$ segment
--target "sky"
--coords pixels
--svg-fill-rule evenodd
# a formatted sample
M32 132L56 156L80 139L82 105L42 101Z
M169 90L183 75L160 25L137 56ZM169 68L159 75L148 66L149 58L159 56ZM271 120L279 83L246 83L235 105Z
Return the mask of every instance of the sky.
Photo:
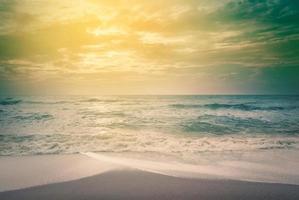
M299 1L289 0L143 0L0 0L0 95L53 95L76 94L80 95L91 94L101 95L120 94L299 94Z

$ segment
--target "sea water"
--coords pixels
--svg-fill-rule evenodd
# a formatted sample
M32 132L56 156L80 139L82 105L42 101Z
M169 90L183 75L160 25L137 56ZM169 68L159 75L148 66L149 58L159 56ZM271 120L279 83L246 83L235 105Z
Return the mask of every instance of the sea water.
M217 95L213 96L13 96L0 98L0 156L15 155L60 154L70 154L84 152L103 152L120 153L124 152L141 153L152 153L191 157L207 152L232 152L263 151L277 149L297 149L299 145L299 96L222 96Z

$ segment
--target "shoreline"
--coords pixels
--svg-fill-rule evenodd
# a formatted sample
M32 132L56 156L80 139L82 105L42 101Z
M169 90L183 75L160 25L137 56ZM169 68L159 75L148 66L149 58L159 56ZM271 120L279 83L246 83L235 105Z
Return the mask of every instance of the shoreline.
M137 170L121 169L123 170L117 170L105 172L101 174L76 180L33 187L19 190L4 192L0 193L0 200L16 200L20 199L27 200L40 199L49 200L53 199L58 200L75 200L84 199L88 200L95 199L126 199L130 200L139 199L188 199L193 200L197 199L210 200L221 199L226 200L238 200L236 199L251 200L253 199L258 200L266 199L277 200L294 200L299 198L299 185L293 185L249 182L229 180L193 179L175 177Z
M134 170L178 178L202 180L200 179L217 180L232 180L259 183L269 183L299 185L299 160L297 150L275 150L277 151L253 152L245 152L242 154L231 155L223 154L212 154L202 155L202 162L192 163L184 162L180 160L162 155L147 154L103 153L96 153L88 152L80 154L58 155L11 156L0 157L0 192L22 189L32 187L76 180L103 174L104 173L122 170Z

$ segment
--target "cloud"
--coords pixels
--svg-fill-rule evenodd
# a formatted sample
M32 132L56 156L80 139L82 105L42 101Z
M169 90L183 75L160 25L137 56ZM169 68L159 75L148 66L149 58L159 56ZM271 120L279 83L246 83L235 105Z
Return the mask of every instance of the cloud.
M0 0L0 70L2 74L0 79L19 82L29 79L33 82L49 80L66 83L69 77L89 83L86 85L92 85L92 81L104 85L113 82L109 79L116 79L125 85L124 80L128 81L127 89L136 83L152 89L163 81L173 85L172 91L182 82L184 90L194 84L205 85L215 93L224 84L228 84L227 91L251 91L251 85L257 86L257 74L264 74L267 84L259 83L265 86L263 90L276 84L271 75L276 76L277 71L281 71L284 77L289 76L291 80L296 78L282 70L282 66L293 72L299 64L299 14L297 1L287 0L169 0L162 1L130 0L76 0L72 1L62 0L45 1L39 0L22 0L16 1ZM285 81L284 87L295 88L296 81ZM192 92L210 91L201 87L192 87ZM240 85L240 90L235 89L233 85ZM124 75L130 78L119 78ZM208 81L213 79L213 84Z

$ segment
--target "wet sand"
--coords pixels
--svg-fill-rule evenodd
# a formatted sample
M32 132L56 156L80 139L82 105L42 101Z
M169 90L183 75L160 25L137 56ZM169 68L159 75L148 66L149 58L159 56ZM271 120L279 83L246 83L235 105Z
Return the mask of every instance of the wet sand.
M164 175L136 170L120 170L102 173L102 174L73 181L66 182L34 187L20 190L4 192L0 193L0 200L32 200L36 199L51 200L74 200L113 199L126 199L130 200L139 199L147 199L172 200L176 199L213 200L241 200L294 200L299 199L299 186L282 184L260 183L226 180L193 179L173 177Z
M269 200L299 200L298 156L297 151L278 151L276 152L263 152L244 154L234 160L226 159L224 155L215 157L209 157L210 161L197 164L182 163L165 157L156 158L148 155L131 156L127 155L89 153L68 155L51 155L8 157L0 157L0 200L33 200L37 199L50 200L62 200L123 199L153 199L162 200L167 199L226 200L258 200L262 199Z

